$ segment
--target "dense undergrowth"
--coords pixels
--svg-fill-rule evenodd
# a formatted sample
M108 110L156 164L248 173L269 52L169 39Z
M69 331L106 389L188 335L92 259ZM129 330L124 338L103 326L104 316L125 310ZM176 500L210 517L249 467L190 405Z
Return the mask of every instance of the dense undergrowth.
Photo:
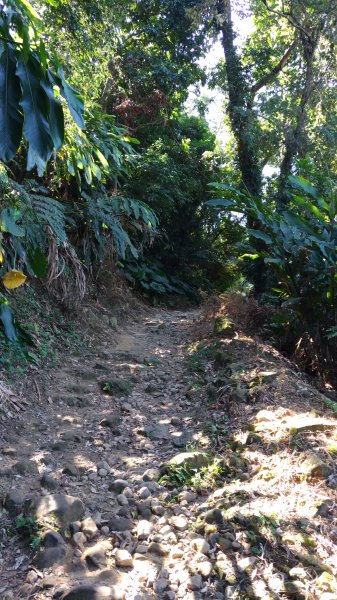
M199 303L207 293L236 289L254 303L256 315L266 314L266 330L289 355L295 355L304 367L322 377L327 384L335 385L336 335L336 160L332 149L336 136L336 99L333 93L335 66L335 0L314 5L310 0L291 2L247 2L243 12L251 21L251 36L236 39L235 8L229 1L227 13L219 3L142 0L136 4L121 0L112 7L110 2L73 3L68 0L7 0L0 4L0 127L3 134L0 141L0 277L0 312L5 364L11 364L11 345L34 363L36 351L29 347L30 325L24 312L12 302L16 287L39 280L40 297L54 298L62 310L76 310L89 296L98 297L101 271L122 274L135 293L153 304ZM214 99L208 96L212 88L222 95L227 110L219 137L213 132L207 122ZM211 45L220 42L224 57L213 67L207 64Z

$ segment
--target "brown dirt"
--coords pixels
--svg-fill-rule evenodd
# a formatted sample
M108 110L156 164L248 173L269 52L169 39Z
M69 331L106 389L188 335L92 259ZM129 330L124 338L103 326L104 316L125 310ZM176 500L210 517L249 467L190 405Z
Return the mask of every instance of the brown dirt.
M127 599L170 598L153 585L164 567L169 574L171 590L178 598L186 600L233 598L293 598L333 600L337 598L336 567L337 545L337 479L336 456L330 449L337 441L336 420L323 403L325 399L294 366L269 345L238 331L233 339L212 336L212 315L200 320L200 311L140 311L119 332L108 327L101 329L79 356L66 351L59 369L34 375L25 381L25 395L31 403L29 408L1 426L0 436L1 462L0 492L2 497L13 488L26 499L47 494L40 482L43 473L51 474L55 481L55 492L77 496L83 501L88 515L94 516L100 531L87 548L102 540L111 543L105 567L90 572L85 559L68 540L66 560L43 570L34 566L34 553L19 536L7 511L3 510L1 516L0 598L45 600L61 596L61 590L79 582L113 584L125 591ZM197 498L189 505L177 498L184 484L166 489L162 486L153 494L165 509L162 516L151 515L158 541L167 543L161 531L178 513L189 521L189 531L175 531L169 554L159 558L147 551L144 561L137 552L137 538L133 529L131 537L101 530L118 507L115 494L108 487L116 478L128 479L132 490L129 511L135 526L141 517L132 503L138 502L143 473L149 468L157 467L185 448L177 449L172 442L180 432L190 439L187 448L213 452L227 466L221 475L204 473L197 487ZM224 522L219 532L209 527L201 531L211 548L206 558L212 565L212 572L203 578L202 588L194 589L176 574L187 571L187 577L199 572L193 565L201 560L191 548L199 513L214 507L221 509ZM112 395L102 392L101 381L124 379L131 387L130 394ZM114 549L119 546L129 548L134 560L133 570L115 568ZM309 473L304 470L305 460L312 455L321 460L327 470ZM101 477L93 475L102 459L109 464L109 473ZM116 420L113 429L99 425L105 416ZM33 464L30 472L18 472L17 462ZM163 428L155 440L146 430L159 425ZM76 467L74 477L62 472L64 467ZM225 550L222 539L236 543Z

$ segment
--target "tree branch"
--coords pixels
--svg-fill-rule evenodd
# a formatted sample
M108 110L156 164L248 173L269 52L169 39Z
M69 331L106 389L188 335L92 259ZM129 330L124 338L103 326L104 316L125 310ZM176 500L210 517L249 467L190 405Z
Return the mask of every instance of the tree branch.
M295 39L289 47L281 58L277 65L252 86L251 92L254 97L259 90L267 85L274 80L275 77L281 72L288 61L293 51L297 44L297 39Z
M271 8L268 4L267 0L262 0L262 2L265 6L269 12L276 14L276 15L286 19L292 26L301 32L302 32L310 41L311 37L309 33L294 17L290 12L280 11L275 10Z

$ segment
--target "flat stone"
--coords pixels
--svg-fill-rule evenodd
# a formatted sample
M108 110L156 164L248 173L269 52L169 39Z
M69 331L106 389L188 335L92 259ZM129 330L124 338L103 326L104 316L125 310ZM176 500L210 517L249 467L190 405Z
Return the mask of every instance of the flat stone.
M39 473L37 463L31 460L22 460L17 462L14 466L14 468L17 472L18 473L22 475L37 474Z
M169 553L169 549L165 546L157 542L151 542L148 548L148 552L155 554L159 556L167 556Z
M56 521L62 530L66 529L72 521L75 521L83 518L85 511L84 505L80 499L73 496L62 494L50 494L39 499L32 507L34 513L38 519Z
M212 568L212 563L208 561L197 562L197 570L203 577L207 578L211 575L213 567Z
M143 475L143 480L146 481L157 481L160 477L161 474L160 469L152 468L153 469L150 468L145 471Z
M76 466L72 464L68 464L63 468L62 473L66 475L75 477L79 475L79 471L77 467Z
M192 576L191 576L189 580L187 582L187 587L192 590L194 591L196 590L200 590L203 586L203 581L201 575L197 574Z
M61 600L124 600L126 594L115 586L107 587L109 586L90 584L84 584L75 586L68 590L61 596Z
M128 487L129 487L129 482L125 480L119 479L115 479L109 486L109 490L118 494L122 493L125 488Z
M309 453L303 463L301 464L300 469L301 473L307 478L315 478L324 479L328 477L332 474L332 469L321 460L320 457L313 453Z
M163 593L168 587L169 583L170 582L166 579L158 579L154 582L153 587L153 591L159 594Z
M111 531L116 531L120 532L123 531L132 530L133 528L133 523L130 519L123 517L121 517L116 515L112 517L111 517L109 521L109 527Z
M72 537L73 542L82 552L84 549L84 547L87 541L87 539L83 532L79 531L77 532L75 532Z
M131 555L127 550L123 549L118 549L115 554L115 563L117 567L132 567L133 565L133 560Z
M173 445L178 448L185 448L187 444L191 441L191 436L190 434L182 433L181 432L176 434L172 434L172 437L171 437Z
M296 418L288 419L284 426L286 429L290 429L296 433L302 433L308 431L321 431L335 429L337 428L337 420L334 421L322 418L298 417L294 417Z
M210 546L208 542L205 539L201 538L194 538L191 542L191 547L201 553L207 555L210 551Z
M16 448L9 446L10 447L5 447L1 449L2 454L6 455L7 456L15 456L17 452Z
M40 569L44 569L60 563L64 560L66 554L66 550L62 545L57 547L49 547L42 551L38 552L34 560L34 564Z
M148 487L142 487L139 491L139 495L140 499L146 499L150 497L151 495L151 493Z
M169 433L169 429L167 425L147 425L143 430L145 435L149 438L155 440L164 440L169 438L170 437Z
M58 481L48 474L46 473L44 473L41 478L40 481L41 486L50 490L52 490L57 489L58 485Z

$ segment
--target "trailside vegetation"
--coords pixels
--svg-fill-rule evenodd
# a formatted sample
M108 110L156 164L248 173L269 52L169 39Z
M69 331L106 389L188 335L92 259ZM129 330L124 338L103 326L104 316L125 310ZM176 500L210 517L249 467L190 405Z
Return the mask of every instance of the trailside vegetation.
M336 62L337 0L246 0L240 4L227 0L148 0L111 2L56 0L4 0L0 2L0 243L1 293L0 316L8 339L17 339L9 304L11 290L36 277L63 305L72 308L84 299L89 281L96 281L102 262L120 270L135 291L153 303L175 301L176 296L196 302L206 291L244 288L275 307L273 330L291 353L295 351L307 367L333 380L332 365L337 355L336 332L336 148L337 132ZM211 106L202 96L205 85L223 98L222 135L217 137L206 120ZM194 113L185 105L192 91L197 97ZM217 59L210 69L207 58L216 48Z

